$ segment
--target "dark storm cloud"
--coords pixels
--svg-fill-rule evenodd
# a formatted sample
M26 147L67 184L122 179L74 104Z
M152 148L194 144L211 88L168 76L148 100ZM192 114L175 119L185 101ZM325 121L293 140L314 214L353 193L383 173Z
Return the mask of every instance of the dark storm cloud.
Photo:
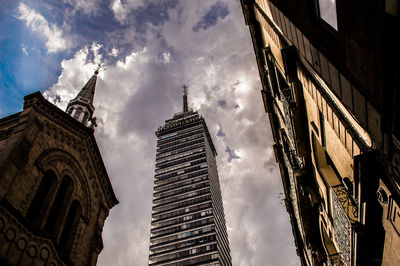
M177 4L177 0L170 0L168 1L146 2L146 6L141 6L133 11L130 16L134 23L133 24L135 27L135 33L143 33L148 29L149 23L154 26L159 26L169 20L168 9L175 8Z
M128 27L120 26L119 24L113 17L113 13L108 9L103 8L95 15L90 15L80 12L75 12L72 16L68 18L68 22L71 28L71 32L72 32L78 35L79 44L81 45L86 43L90 43L96 41L102 43L108 43L108 34L115 32L116 27L119 31L123 31Z
M223 131L221 125L217 125L219 126L219 128L216 136L224 138L226 138L226 135Z
M145 136L150 132L154 133L157 129L163 123L166 118L166 114L172 115L173 114L175 99L179 98L180 86L176 82L168 71L168 66L152 63L147 65L144 71L148 73L152 73L153 78L144 80L139 84L136 92L129 98L121 115L124 119L119 122L120 133L134 131Z
M220 106L221 108L225 108L227 104L225 100L220 100L217 102L218 106Z
M210 9L201 19L193 28L193 31L197 32L201 29L206 30L210 27L216 25L218 19L220 18L222 19L226 17L229 13L228 6L224 3L220 2L216 2L218 3L213 4Z
M236 159L240 159L240 158L235 152L235 150L232 150L228 145L225 150L225 152L227 152L229 156L227 160L229 164L232 160Z

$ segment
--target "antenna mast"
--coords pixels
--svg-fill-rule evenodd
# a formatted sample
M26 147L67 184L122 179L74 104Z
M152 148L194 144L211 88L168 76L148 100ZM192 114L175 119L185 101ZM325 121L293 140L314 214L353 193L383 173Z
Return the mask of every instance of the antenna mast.
M188 88L185 84L183 87L183 112L188 112L188 102L187 100Z

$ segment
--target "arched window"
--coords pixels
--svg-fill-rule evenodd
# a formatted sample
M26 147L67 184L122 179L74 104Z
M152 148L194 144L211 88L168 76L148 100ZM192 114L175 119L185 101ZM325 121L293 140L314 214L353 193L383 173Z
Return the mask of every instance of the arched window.
M81 207L80 203L76 200L74 200L71 204L67 217L65 221L61 236L59 243L61 250L66 251L70 248L72 242L73 242L76 231L76 229L81 213Z
M66 176L65 176L62 181L55 198L50 211L45 227L45 231L49 233L53 233L55 230L57 223L57 222L60 218L61 215L63 215L62 209L65 207L65 203L72 191L72 181L70 177Z
M45 172L41 181L27 213L27 218L33 226L39 226L39 218L44 216L45 215L46 207L46 201L48 198L49 194L52 184L55 179L55 173L50 170Z
M83 117L82 122L85 126L87 124L88 114L87 112L84 112L84 116Z
M81 107L78 107L75 112L74 117L74 118L78 120L83 110Z

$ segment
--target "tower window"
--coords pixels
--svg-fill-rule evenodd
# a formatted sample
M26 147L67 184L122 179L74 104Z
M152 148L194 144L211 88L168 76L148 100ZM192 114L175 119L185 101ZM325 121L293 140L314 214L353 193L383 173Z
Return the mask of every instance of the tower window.
M71 191L72 183L71 179L67 176L63 178L63 179L55 198L48 218L45 226L45 230L50 233L54 233L56 225L60 215L62 215L61 211L68 195Z
M321 19L325 21L327 23L337 31L338 30L337 19L336 0L318 0L319 11Z
M37 226L39 221L38 220L39 217L43 217L45 210L45 202L48 197L52 183L55 177L55 176L54 172L50 171L46 171L48 172L45 172L33 199L27 214L27 217L31 222L34 226Z
M59 244L61 249L65 251L69 248L73 240L76 230L75 231L78 222L81 211L81 207L78 201L74 200L71 204L67 217L65 221L60 240Z
M76 109L74 116L74 118L78 120L80 116L81 112L82 114L83 109L79 107L79 108Z
M87 123L88 115L85 111L84 113L84 116L83 117L82 122L85 126Z

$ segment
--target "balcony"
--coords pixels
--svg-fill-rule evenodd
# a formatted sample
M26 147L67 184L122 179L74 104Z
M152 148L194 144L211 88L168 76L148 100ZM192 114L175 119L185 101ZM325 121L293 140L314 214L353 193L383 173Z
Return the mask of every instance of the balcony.
M329 260L335 264L331 265L351 265L352 255L352 223L356 222L357 209L356 205L352 202L352 198L348 194L345 186L341 185L337 185L330 189L331 192L332 216L334 232L334 239L337 247L339 251L337 254L330 254Z

